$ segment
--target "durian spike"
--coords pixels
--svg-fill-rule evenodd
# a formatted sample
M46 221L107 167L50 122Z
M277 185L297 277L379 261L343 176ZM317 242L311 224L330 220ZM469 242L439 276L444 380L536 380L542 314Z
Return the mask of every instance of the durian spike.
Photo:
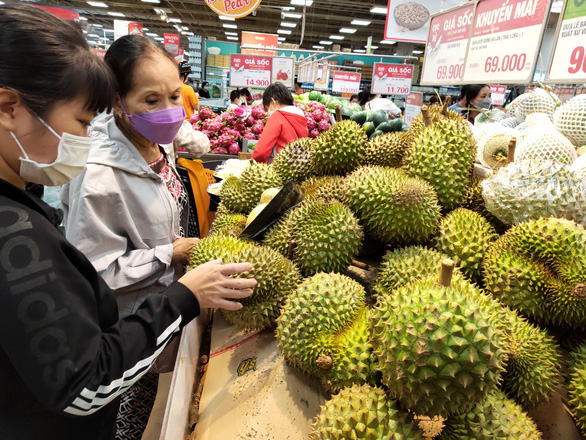
M335 118L337 122L341 122L342 120L341 108L338 104L335 109Z
M449 107L452 103L452 97L448 95L445 99L446 104L447 102L447 107Z
M423 116L424 123L426 127L432 125L432 121L428 106L424 106L421 108L421 112Z
M442 266L438 285L450 288L454 269L455 265L454 261L448 258L447 258L442 261Z
M515 152L516 148L516 138L513 137L510 141L508 147L507 164L513 163L514 161Z
M447 116L448 102L448 100L446 99L443 104L442 108L441 113L443 116Z

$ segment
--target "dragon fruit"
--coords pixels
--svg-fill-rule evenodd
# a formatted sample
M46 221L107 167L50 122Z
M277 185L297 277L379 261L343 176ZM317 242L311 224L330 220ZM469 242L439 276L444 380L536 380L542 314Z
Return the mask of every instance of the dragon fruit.
M199 112L199 116L203 119L205 120L208 119L212 119L216 117L216 114L208 107L202 107Z
M323 118L324 119L324 113L318 110L314 110L311 114L312 119L316 122L320 122Z
M309 117L308 119L307 117L307 127L309 131L316 129L318 124L316 122L313 118Z
M263 119L266 115L265 108L261 105L263 104L258 104L254 106L253 106L251 112L252 110L252 116L256 119Z
M217 147L212 150L212 153L217 154L228 154L228 150L226 148L222 147Z
M198 122L202 121L202 119L198 113L195 113L190 117L189 122L192 124L198 123Z
M229 154L235 155L239 153L237 152L240 152L240 148L238 144L236 143L232 143L229 147Z
M263 125L257 122L252 127L252 132L255 134L260 135L262 132L264 127L263 126Z
M318 130L321 132L327 131L330 127L330 123L327 119L323 119L319 122L318 126Z
M254 140L256 140L256 135L254 133L250 132L246 132L244 136L245 139Z
M218 131L218 132L222 130L222 125L220 121L214 120L209 125L209 126L210 131Z
M235 117L240 118L244 118L248 112L248 111L247 107L243 106L238 106L240 107L237 107L232 110Z
M249 116L244 122L247 127L251 127L256 121L254 117L253 116Z
M310 131L309 136L312 138L316 138L318 137L320 133L319 130L315 129L314 129Z

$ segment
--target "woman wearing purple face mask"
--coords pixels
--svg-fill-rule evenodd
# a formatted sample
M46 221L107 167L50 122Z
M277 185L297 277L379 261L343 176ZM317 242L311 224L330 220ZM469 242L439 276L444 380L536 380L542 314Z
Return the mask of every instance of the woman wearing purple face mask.
M66 237L83 252L115 293L121 317L134 312L149 294L161 292L184 273L184 266L188 264L190 251L198 239L186 237L189 208L187 193L178 176L166 145L172 142L186 118L181 96L181 80L178 67L172 56L141 35L120 37L108 50L105 60L114 73L116 81L116 97L113 105L115 113L96 121L89 131L93 142L85 171L61 191L61 197L65 215ZM118 439L140 439L156 394L158 375L150 373L123 398L118 423ZM175 354L170 350L158 359L157 372L172 371Z

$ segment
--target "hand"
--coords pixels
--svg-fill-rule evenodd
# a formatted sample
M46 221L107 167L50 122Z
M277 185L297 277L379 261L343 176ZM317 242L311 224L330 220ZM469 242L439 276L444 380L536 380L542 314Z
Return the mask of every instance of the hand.
M180 263L184 265L188 265L190 260L190 256L193 246L200 240L196 238L179 238L173 242L173 249L172 264Z
M242 309L242 304L234 301L229 301L229 299L243 299L249 297L253 292L252 288L257 284L256 280L252 278L248 279L230 278L230 275L243 273L252 270L252 263L244 263L222 264L222 259L207 262L191 270L178 280L193 292L202 308L222 308L226 310L236 311Z

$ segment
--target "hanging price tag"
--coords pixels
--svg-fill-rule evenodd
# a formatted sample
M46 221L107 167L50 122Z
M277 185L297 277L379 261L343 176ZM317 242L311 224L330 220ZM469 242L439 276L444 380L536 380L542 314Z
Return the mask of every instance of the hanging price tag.
M503 106L506 94L507 89L506 86L490 85L491 90L491 94L492 102L493 106Z
M259 56L231 54L230 79L229 83L230 87L243 87L266 88L271 84L272 64L272 58Z
M375 63L373 70L373 77L371 89L371 93L385 95L409 95L411 91L413 73L414 69L412 65Z
M419 92L413 92L406 97L405 105L404 118L404 122L410 125L420 113L423 102L423 94Z
M439 14L432 17L428 38L421 81L421 85L454 85L461 80L470 31L474 16L475 5L471 4Z
M555 40L555 44L550 61L547 73L546 82L557 83L570 83L574 84L586 82L586 0L566 0L562 10L563 14L558 21L558 26Z
M487 83L494 82L506 84L518 84L531 82L550 6L550 0L484 0L477 4L471 37L469 42L462 80L463 83Z
M360 90L360 85L361 73L355 73L336 71L333 75L332 91L335 92L342 93L357 94Z

